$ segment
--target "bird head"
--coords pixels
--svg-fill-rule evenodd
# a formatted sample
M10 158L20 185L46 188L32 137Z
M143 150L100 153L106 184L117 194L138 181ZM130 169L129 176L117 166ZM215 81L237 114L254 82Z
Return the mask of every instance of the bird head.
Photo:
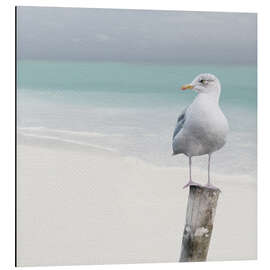
M195 78L190 84L184 85L180 88L183 90L191 89L199 93L211 93L219 95L220 94L221 86L219 81L214 75L207 73L203 74L201 74L196 77Z

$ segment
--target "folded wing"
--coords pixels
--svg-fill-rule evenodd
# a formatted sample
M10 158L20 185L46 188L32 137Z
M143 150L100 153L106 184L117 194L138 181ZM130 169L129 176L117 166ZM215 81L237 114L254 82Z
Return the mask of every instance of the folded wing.
M182 130L185 122L186 116L185 114L187 110L187 108L185 108L181 114L179 116L177 120L176 126L173 134L173 141L174 139L178 133Z

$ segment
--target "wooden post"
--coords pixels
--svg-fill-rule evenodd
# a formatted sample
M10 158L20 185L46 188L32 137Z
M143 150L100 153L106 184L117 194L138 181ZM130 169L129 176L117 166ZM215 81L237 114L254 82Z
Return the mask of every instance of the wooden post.
M184 230L182 241L182 245L180 258L180 262L185 262L206 261L209 246L213 227L215 213L220 190L216 190L210 189L206 187L194 186L190 186L186 217L186 224Z

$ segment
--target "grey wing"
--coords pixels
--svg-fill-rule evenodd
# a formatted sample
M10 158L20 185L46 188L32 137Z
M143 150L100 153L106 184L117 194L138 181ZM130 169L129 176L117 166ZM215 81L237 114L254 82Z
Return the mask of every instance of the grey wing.
M188 107L186 108L185 108L181 114L179 116L177 120L176 126L173 134L173 141L176 136L182 129L184 125L186 116L185 115L186 111Z

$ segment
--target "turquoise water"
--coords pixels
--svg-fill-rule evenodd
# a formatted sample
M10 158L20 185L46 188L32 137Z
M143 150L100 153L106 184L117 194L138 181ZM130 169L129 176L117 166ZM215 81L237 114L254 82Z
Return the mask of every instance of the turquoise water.
M214 170L226 173L245 174L256 175L256 155L257 97L257 71L256 66L214 66L206 65L194 66L188 65L133 63L101 62L56 62L34 61L18 61L18 132L33 139L55 140L55 143L65 142L86 145L94 145L114 150L124 155L134 156L152 163L162 166L187 166L185 157L171 157L171 138L177 116L192 100L196 94L191 91L183 92L179 90L182 84L190 82L197 74L206 72L215 74L221 80L222 88L220 104L229 121L231 130L226 146L215 155ZM205 157L197 157L194 162L198 167L205 167Z

